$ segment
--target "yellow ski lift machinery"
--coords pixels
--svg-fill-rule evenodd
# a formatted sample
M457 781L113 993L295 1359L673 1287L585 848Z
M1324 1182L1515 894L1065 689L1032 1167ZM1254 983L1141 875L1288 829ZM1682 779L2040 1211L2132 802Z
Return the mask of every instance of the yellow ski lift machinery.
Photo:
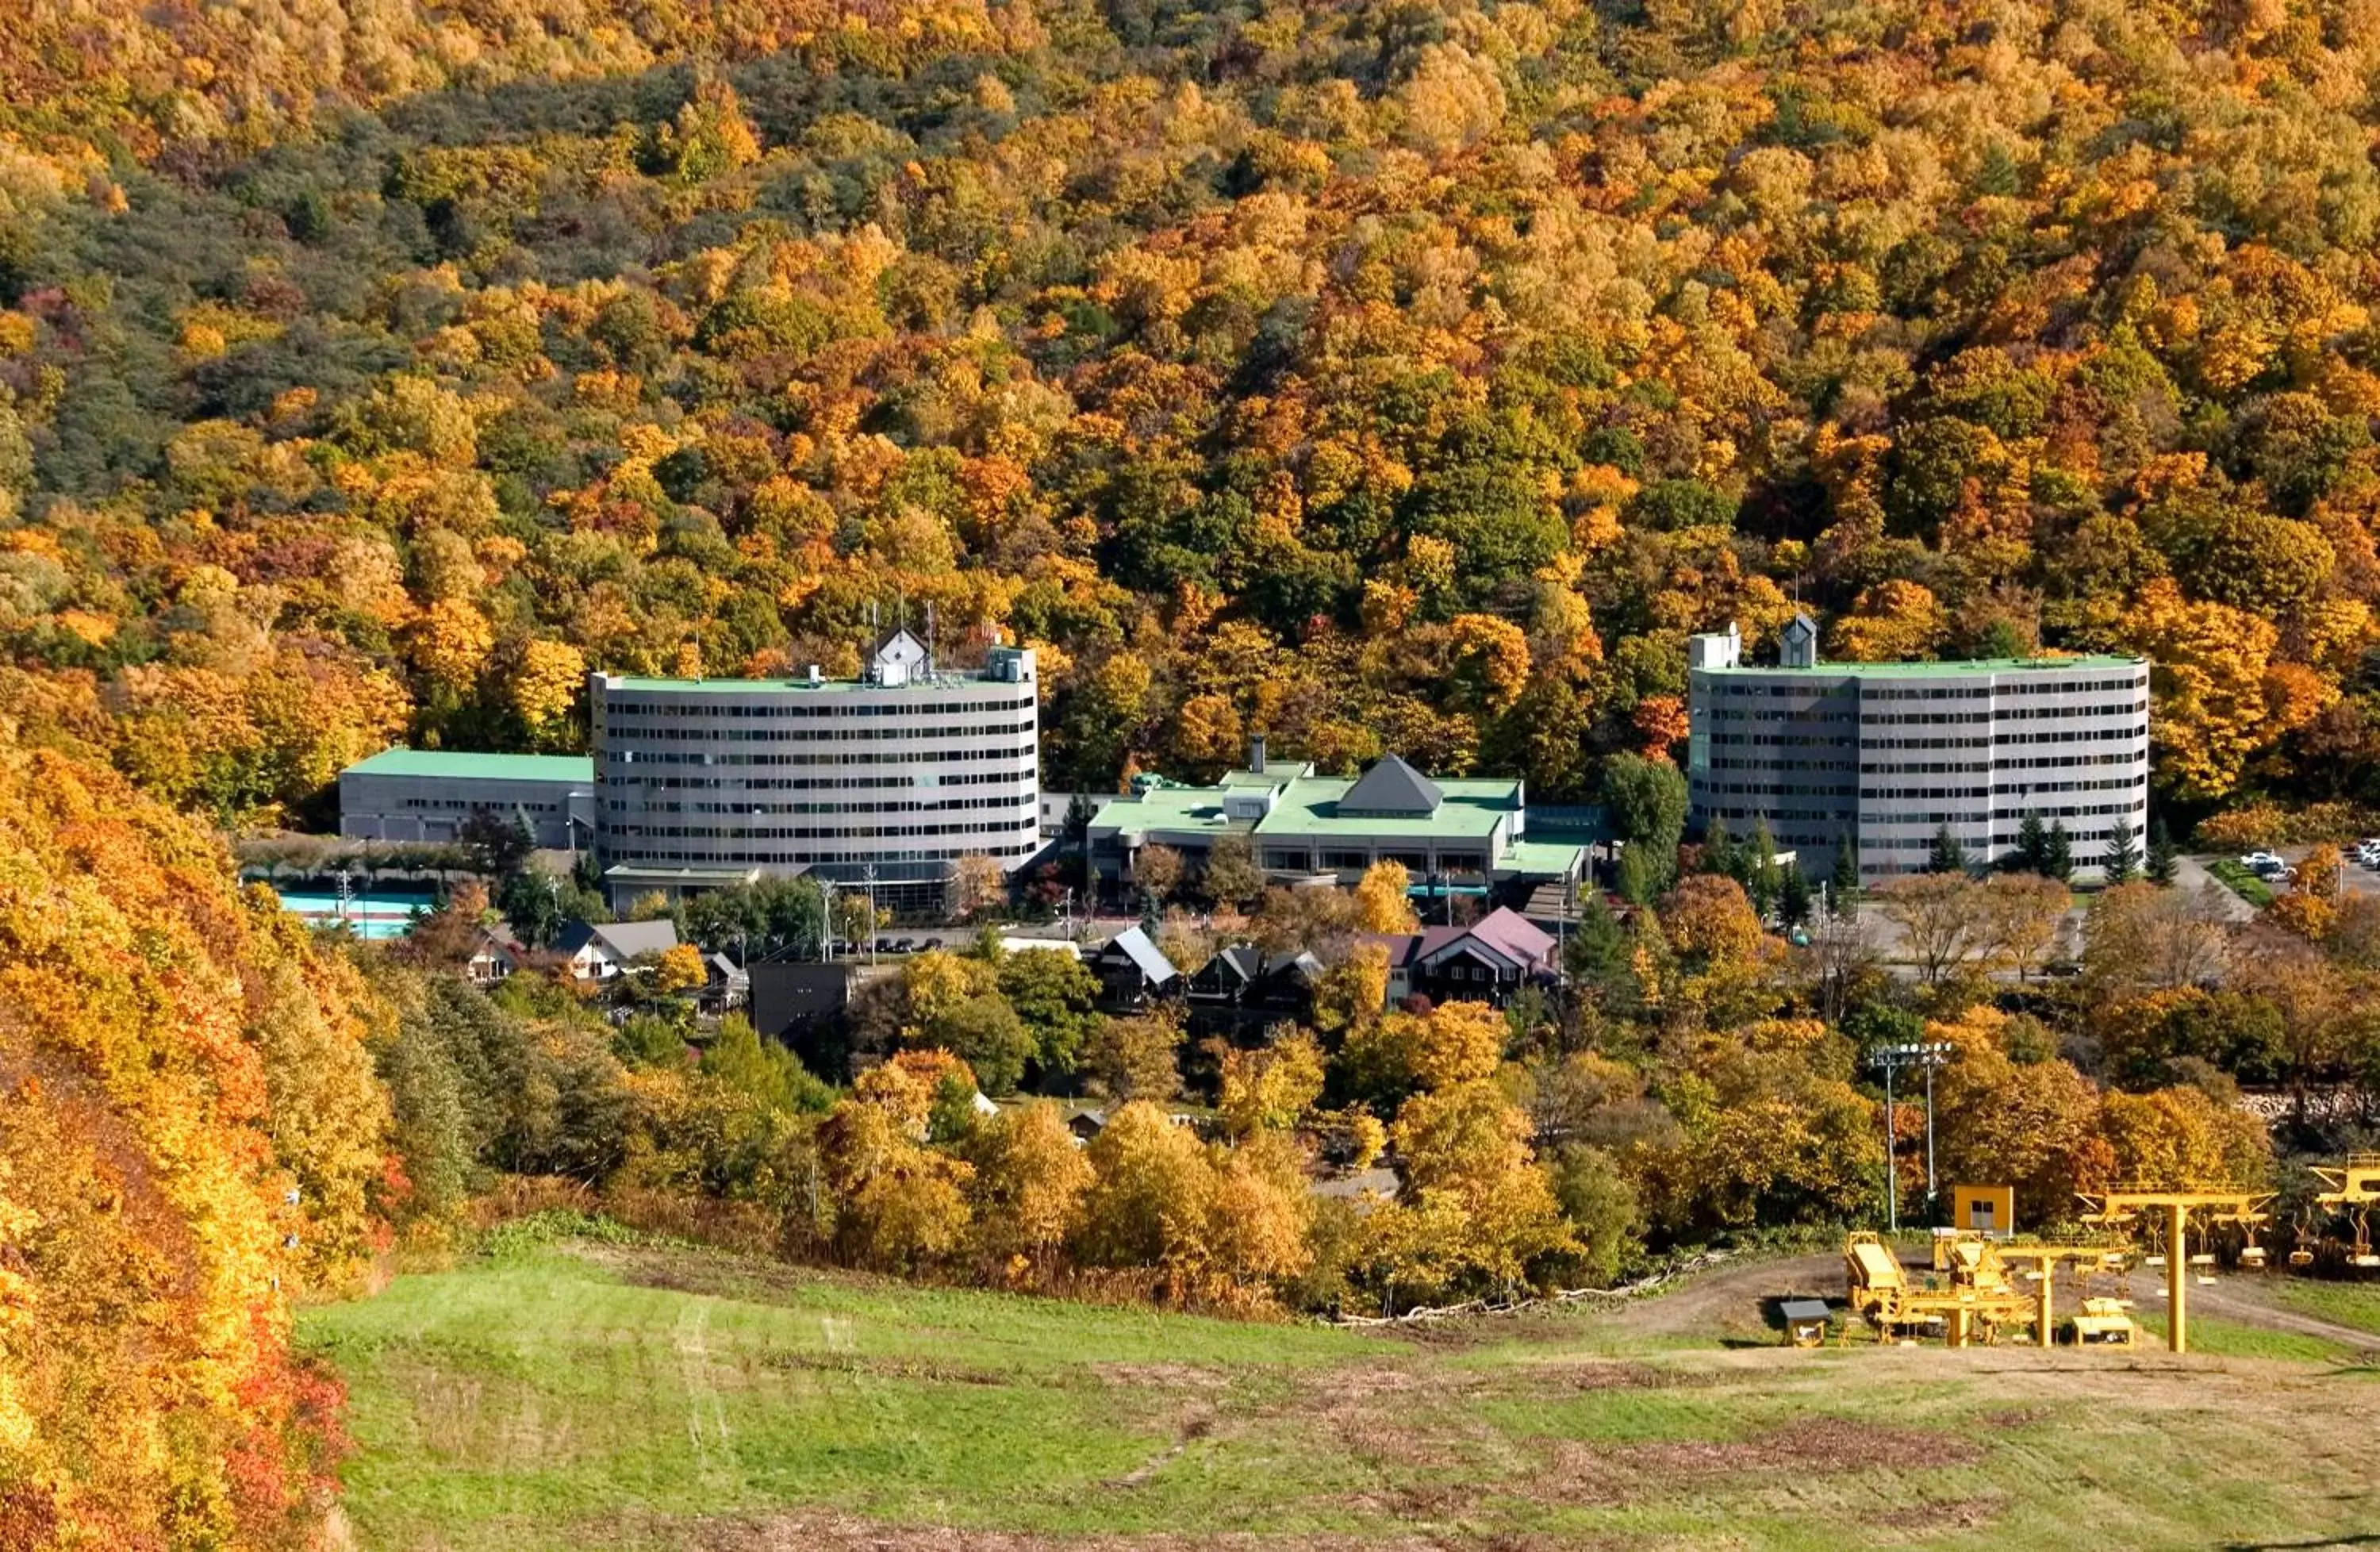
M2128 1302L2116 1298L2092 1297L2084 1299L2074 1320L2075 1339L2078 1345L2111 1345L2130 1348L2136 1343L2137 1327L2127 1313Z
M2380 1255L2373 1252L2368 1219L2370 1207L2380 1203L2380 1152L2350 1154L2340 1169L2314 1168L2312 1172L2330 1189L2315 1195L2315 1203L2348 1213L2354 1231L2351 1264L2359 1267L2380 1267Z
M2176 1353L2187 1352L2187 1294L2193 1259L2188 1249L2190 1219L2193 1213L2203 1214L2211 1231L2216 1224L2240 1227L2254 1245L2254 1228L2269 1219L2265 1208L2273 1199L2273 1193L2228 1191L2172 1191L2128 1183L2108 1192L2078 1194L2084 1207L2083 1222L2119 1232L2131 1233L2150 1214L2162 1223L2164 1255L2145 1259L2153 1267L2161 1261L2166 1270L2169 1350ZM2214 1258L2208 1253L2199 1264L2211 1267ZM2374 1170L2380 1176L2380 1157L2374 1157Z
M2058 1265L2071 1262L2079 1278L2103 1272L2121 1274L2127 1263L2127 1253L2122 1246L2096 1243L2002 1243L1993 1248L1999 1258L2021 1267L2020 1280L2034 1284L2033 1291L2035 1298L2034 1328L2036 1345L2046 1348L2053 1345L2055 1324L2055 1287ZM2119 1322L2125 1334L2119 1341L2130 1346L2131 1322L2123 1313L2129 1303L2119 1298L2084 1298L2082 1314L2100 1323L2087 1328L2082 1316L2076 1321L2076 1341L2118 1340L2104 1335L2091 1336L2090 1332L2113 1330ZM2093 1306L2106 1306L2094 1313Z
M1947 1275L1947 1282L1913 1287L1895 1251L1874 1232L1857 1231L1846 1238L1845 1259L1848 1301L1852 1310L1876 1329L1880 1340L1889 1340L1897 1332L1941 1326L1947 1345L1962 1348L1975 1341L1993 1342L2000 1328L2025 1321L2032 1298L2012 1284L1992 1242L1977 1234L1961 1234L1937 1243L1937 1268Z

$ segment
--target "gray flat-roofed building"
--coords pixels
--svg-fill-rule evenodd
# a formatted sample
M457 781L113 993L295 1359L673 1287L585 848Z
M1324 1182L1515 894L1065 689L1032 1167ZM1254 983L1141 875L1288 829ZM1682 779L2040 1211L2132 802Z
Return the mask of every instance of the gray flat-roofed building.
M589 697L597 785L598 855L608 871L759 869L776 875L808 873L841 888L874 882L881 903L935 907L956 858L979 852L1014 871L1039 851L1037 675L1031 650L994 647L980 670L939 673L917 637L903 630L883 644L864 679L842 682L810 674L783 680L665 679L592 674Z
M1721 818L1739 840L1765 818L1778 847L1799 851L1811 869L1823 874L1846 839L1856 836L1862 874L1875 878L1923 869L1937 834L1947 825L1973 860L1996 859L2014 847L2026 817L2065 824L2078 867L2098 867L2120 825L2136 842L2145 829L2149 761L2149 665L2133 657L2089 656L1925 662L1819 662L1814 627L1800 616L1785 629L1779 665L1744 665L1736 632L1694 637L1690 645L1690 794L1696 824Z
M345 769L339 778L341 836L350 839L435 843L455 842L467 818L481 812L527 823L540 848L574 849L590 841L594 816L593 763L588 757L523 756L392 748Z

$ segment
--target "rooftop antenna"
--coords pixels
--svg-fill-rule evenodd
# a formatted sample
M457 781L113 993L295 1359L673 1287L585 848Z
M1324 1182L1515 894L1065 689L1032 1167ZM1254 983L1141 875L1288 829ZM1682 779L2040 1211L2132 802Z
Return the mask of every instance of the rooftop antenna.
M926 646L927 653L925 666L927 678L931 679L936 672L935 605L929 600L925 606Z

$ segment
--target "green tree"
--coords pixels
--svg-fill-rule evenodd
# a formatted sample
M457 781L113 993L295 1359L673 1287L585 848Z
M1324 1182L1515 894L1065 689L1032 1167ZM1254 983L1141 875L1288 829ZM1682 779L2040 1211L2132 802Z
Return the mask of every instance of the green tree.
M1788 928L1798 927L1809 920L1814 906L1808 879L1797 863L1781 867L1782 880L1778 896L1777 910L1780 921Z
M1201 880L1206 892L1219 903L1245 904L1264 892L1265 876L1257 864L1253 838L1245 834L1220 835L1211 844Z
M1688 789L1682 773L1670 762L1625 753L1613 756L1606 764L1602 786L1603 797L1616 836L1623 842L1623 881L1629 855L1642 853L1637 882L1647 900L1658 895L1674 879L1678 846L1682 836L1689 807Z
M1093 1007L1100 988L1097 976L1075 955L1053 949L1027 949L1003 955L998 963L998 988L1032 1038L1033 1061L1045 1074L1073 1073L1100 1021Z
M1724 817L1715 816L1709 822L1701 849L1699 861L1702 871L1730 877L1735 877L1738 865L1736 852Z
M1755 915L1765 918L1775 905L1781 884L1775 843L1766 816L1758 818L1741 880L1752 903Z
M2061 818L2053 822L2047 841L2043 871L2046 876L2062 882L2070 880L2074 867L2071 837Z
M1965 873L1968 869L1968 860L1962 845L1947 822L1940 826L1932 844L1925 871L1936 873Z
M832 1108L834 1091L808 1073L792 1050L773 1040L763 1040L748 1018L737 1012L722 1020L718 1034L702 1054L701 1071L743 1096L773 1110L823 1114Z
M2146 862L2146 876L2150 882L2161 886L2171 885L2176 875L2179 851L2163 819L2160 816L2152 821Z
M2131 882L2140 869L2140 855L2133 828L2126 818L2119 818L2114 822L2103 867L2105 882L2111 886Z
M1856 829L1848 831L1841 843L1838 845L1829 879L1829 908L1833 914L1845 919L1856 918L1861 888L1860 848Z
M2048 840L2046 828L2036 812L2027 812L2020 830L2016 855L2016 865L2023 870L2040 874L2046 874L2048 863Z

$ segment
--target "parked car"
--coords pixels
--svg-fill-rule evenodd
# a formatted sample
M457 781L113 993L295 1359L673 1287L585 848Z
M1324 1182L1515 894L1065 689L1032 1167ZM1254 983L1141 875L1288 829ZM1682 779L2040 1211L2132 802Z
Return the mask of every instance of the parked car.
M2287 866L2283 858L2268 850L2256 850L2239 857L2240 865L2262 876Z

